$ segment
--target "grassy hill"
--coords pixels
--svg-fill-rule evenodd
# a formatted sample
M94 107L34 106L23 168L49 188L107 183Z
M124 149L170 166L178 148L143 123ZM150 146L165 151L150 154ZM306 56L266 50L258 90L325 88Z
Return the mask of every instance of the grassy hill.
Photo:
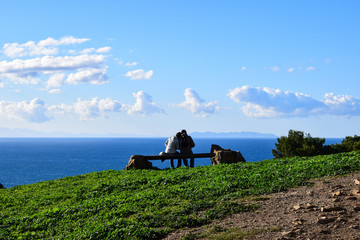
M55 239L62 238L79 239L157 239L176 229L206 224L213 219L218 219L230 214L242 211L252 211L256 209L257 205L244 205L241 200L245 197L280 191L293 187L309 184L308 179L346 174L360 169L360 152L352 152L323 156L301 158L297 157L284 159L270 160L259 162L189 168L158 170L106 171L65 178L28 185L17 186L9 189L0 189L0 239Z

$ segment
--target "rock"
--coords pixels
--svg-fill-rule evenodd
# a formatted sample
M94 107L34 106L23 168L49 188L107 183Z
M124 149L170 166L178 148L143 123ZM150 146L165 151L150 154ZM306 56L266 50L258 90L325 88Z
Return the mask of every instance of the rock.
M314 195L314 191L310 190L305 193L309 196L313 196Z
M5 188L0 182L0 189L5 189Z
M335 221L335 218L320 217L322 218L318 219L318 222L316 223L323 224L327 224Z
M316 206L309 203L307 203L306 206L307 209L316 209Z
M217 145L213 144L211 148L211 153L215 154L214 155L211 159L212 164L214 165L226 163L231 163L246 162L240 151L232 151L229 149L224 149Z
M152 163L145 159L144 156L140 155L132 155L128 163L128 164L125 169L127 170L132 169L153 169L152 164Z
M330 194L332 195L330 196L335 197L343 195L343 192L342 191L337 191Z
M356 212L359 212L360 210L360 204L354 204L353 210Z
M322 207L321 210L321 212L329 212L340 211L344 211L347 210L342 207L338 206L325 206L327 207Z
M357 197L353 196L347 196L346 195L345 200L357 200Z
M296 210L298 210L302 208L300 205L301 204L296 204L298 205L295 205L292 207Z
M353 189L351 192L352 195L355 196L360 196L360 192L359 189Z
M355 184L360 185L360 180L358 179L354 179Z

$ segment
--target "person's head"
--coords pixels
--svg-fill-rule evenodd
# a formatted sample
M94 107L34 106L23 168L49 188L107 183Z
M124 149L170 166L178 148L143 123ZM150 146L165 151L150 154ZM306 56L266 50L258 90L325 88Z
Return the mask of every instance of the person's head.
M187 133L185 129L184 129L180 132L183 134L187 135Z
M177 132L179 133L176 133L176 137L181 138L181 132Z

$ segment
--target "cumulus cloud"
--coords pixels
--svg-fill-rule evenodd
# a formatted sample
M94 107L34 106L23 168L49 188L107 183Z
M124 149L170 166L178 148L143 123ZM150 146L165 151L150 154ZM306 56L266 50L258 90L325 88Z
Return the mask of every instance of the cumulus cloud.
M80 120L92 120L101 117L107 117L107 113L114 112L122 112L123 105L118 101L110 98L102 99L97 98L99 97L95 97L90 100L84 100L78 97L77 102L70 105L62 104L51 106L49 109L57 113L66 114L73 113L79 116Z
M46 83L46 87L47 89L51 88L55 88L59 87L63 84L65 76L66 76L65 73L56 73L54 74L50 77Z
M138 63L136 62L128 62L124 65L128 67L132 67L138 65Z
M62 92L61 89L53 89L49 91L49 93L54 94L60 94Z
M277 72L281 70L280 69L278 66L272 66L274 67L269 67L269 70L270 68L273 72Z
M98 49L95 51L98 53L107 53L111 51L111 47L103 47Z
M138 70L128 71L125 75L126 77L130 77L132 81L133 80L150 79L151 79L153 75L153 70L150 70L146 72L142 69L136 69Z
M46 115L47 109L45 102L37 98L36 98L29 102L24 101L22 102L14 102L0 101L0 117L5 119L21 121L26 121L31 122L40 123L50 120Z
M60 88L64 83L71 84L85 83L96 84L103 84L108 83L108 79L106 75L105 55L102 54L111 51L111 47L102 47L97 49L93 48L88 48L79 52L82 54L76 54L77 50L72 53L76 55L68 56L55 56L66 51L59 51L59 47L65 45L71 45L83 43L90 40L86 38L75 38L71 36L58 39L48 38L37 43L30 41L24 44L12 43L8 43L3 46L3 52L6 56L17 59L7 60L0 61L0 80L10 81L15 84L38 84L44 81L45 89Z
M317 69L315 67L311 66L310 66L306 68L306 71L314 71Z
M336 95L332 93L325 94L325 100L317 100L308 95L301 93L294 93L277 89L244 86L229 90L227 95L233 100L238 103L242 103L246 104L242 108L243 113L249 117L260 118L289 117L305 117L314 115L327 114L341 116L360 116L360 99L351 96L343 95Z
M6 43L3 47L3 51L5 55L12 58L28 56L51 55L58 54L59 50L56 46L82 43L91 40L84 38L75 38L71 36L67 36L69 37L64 37L59 40L54 39L50 37L44 40L39 41L37 44L33 41L29 41L23 44L13 43Z
M70 71L75 70L79 68L98 68L103 65L104 61L104 55L81 55L77 56L63 56L65 57L44 56L40 58L26 59L27 60L17 59L9 62L7 61L0 61L0 74L11 73L15 73L20 74L32 72L47 72Z
M156 106L152 100L152 96L151 96L143 91L138 92L133 94L136 100L135 105L129 105L121 103L119 101L108 98L102 99L95 97L90 100L85 100L80 98L74 103L69 105L64 103L56 105L50 106L49 110L57 114L62 114L69 115L74 114L78 116L80 120L93 120L99 118L107 118L109 113L117 113L138 114L143 116L147 116L151 115L155 113L164 113L164 110Z
M288 68L287 72L291 73L295 71L295 69L293 68Z
M152 99L152 96L143 91L140 91L136 93L133 93L133 95L136 99L135 105L129 106L127 112L130 114L139 114L144 116L148 115L152 115L154 113L164 113L164 110L156 106Z
M185 109L191 112L194 116L204 118L216 112L220 109L217 105L217 101L210 102L206 103L203 99L201 99L198 93L193 90L189 88L188 87L185 91L184 95L185 97L185 101L179 104L177 104L177 106Z
M77 71L79 72L69 74L67 79L66 82L70 84L76 85L80 83L86 83L88 82L92 84L104 84L108 83L108 79L106 73L106 68L101 69L97 69L93 68L94 69L88 69Z

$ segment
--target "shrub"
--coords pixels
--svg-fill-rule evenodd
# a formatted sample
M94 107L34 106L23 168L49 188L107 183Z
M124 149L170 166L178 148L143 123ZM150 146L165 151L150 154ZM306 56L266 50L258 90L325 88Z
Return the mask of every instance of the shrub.
M309 133L305 134L301 131L290 130L287 137L283 136L277 139L277 143L275 143L276 149L271 150L275 158L279 158L299 156L314 156L323 154L323 145L325 142L325 138L313 138Z

